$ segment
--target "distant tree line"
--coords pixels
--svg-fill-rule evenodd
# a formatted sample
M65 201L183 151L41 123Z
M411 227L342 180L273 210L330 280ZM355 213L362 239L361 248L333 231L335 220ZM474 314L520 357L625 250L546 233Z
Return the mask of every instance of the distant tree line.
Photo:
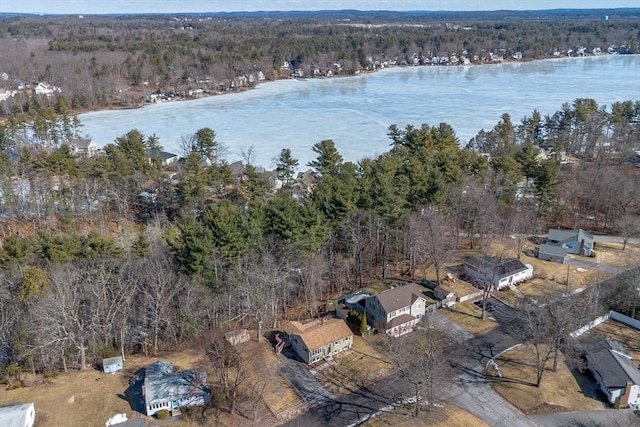
M334 74L351 74L361 70L372 70L386 63L409 64L416 58L465 56L477 63L488 62L492 54L508 58L518 51L524 60L548 57L559 51L601 48L603 52L612 45L617 53L635 53L639 49L637 9L610 11L610 20L603 20L602 11L563 12L494 13L357 13L293 14L263 16L258 14L100 17L17 17L0 20L0 53L4 59L0 73L7 73L8 79L0 82L0 87L11 87L16 81L33 82L43 81L61 88L67 103L72 109L99 108L112 105L131 106L141 103L141 91L157 91L185 95L194 88L216 91L237 90L234 79L260 71L269 79L289 77L294 69L300 69L305 77L312 76L316 68L324 76L330 68ZM29 100L22 94L0 102L0 114L9 115L28 109ZM39 103L53 106L56 98L43 96ZM280 69L286 61L291 68Z

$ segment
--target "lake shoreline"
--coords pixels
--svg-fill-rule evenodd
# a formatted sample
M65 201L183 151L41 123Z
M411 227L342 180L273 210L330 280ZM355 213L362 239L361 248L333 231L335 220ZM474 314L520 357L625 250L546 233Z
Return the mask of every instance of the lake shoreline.
M301 82L320 80L343 79L356 78L393 70L435 68L460 68L493 66L510 65L552 60L565 60L608 57L615 56L622 56L619 54L602 54L600 55L590 55L575 57L555 57L551 56L538 59L506 60L499 62L474 63L467 65L396 65L387 67L372 71L362 71L358 73L349 75L335 75L331 77L301 77L303 78L290 77L274 80L265 80L252 86L243 87L238 90L221 92L219 91L201 96L193 97L189 97L175 96L176 99L166 100L158 102L143 102L136 105L126 106L112 105L108 107L101 107L73 110L71 115L79 115L88 113L108 111L136 110L153 105L169 103L194 101L214 97L229 95L235 95L254 90L262 86L280 82L290 82L294 81ZM624 54L630 56L635 54Z

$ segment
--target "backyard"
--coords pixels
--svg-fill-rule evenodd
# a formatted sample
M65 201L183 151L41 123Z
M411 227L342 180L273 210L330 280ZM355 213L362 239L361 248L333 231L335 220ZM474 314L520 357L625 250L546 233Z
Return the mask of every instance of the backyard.
M535 386L536 378L535 357L531 347L527 345L522 345L500 356L495 360L502 374L502 378L498 377L492 369L487 369L488 379L493 380L492 387L506 400L526 414L538 414L556 412L583 411L604 409L604 405L597 393L593 379L587 374L580 373L578 369L570 369L562 354L558 364L558 370L554 372L549 369L545 371L539 388Z

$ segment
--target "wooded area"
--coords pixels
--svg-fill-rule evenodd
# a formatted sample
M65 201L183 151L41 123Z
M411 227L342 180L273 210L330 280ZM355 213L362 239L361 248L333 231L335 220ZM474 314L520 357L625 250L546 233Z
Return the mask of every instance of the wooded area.
M7 118L0 126L0 238L0 345L4 370L10 376L22 370L44 373L85 367L115 353L153 352L161 348L179 348L200 339L207 332L261 324L275 326L279 319L314 317L331 309L332 297L360 287L368 280L395 277L418 280L417 266L434 264L437 275L453 250L483 247L491 237L514 235L514 255L522 252L522 239L558 225L632 237L640 232L637 144L640 136L640 101L626 101L603 107L590 99L577 99L549 117L535 111L518 122L504 113L493 129L481 132L464 148L449 124L389 127L391 150L377 157L346 163L330 139L314 144L310 191L303 192L295 175L298 161L285 149L277 155L276 175L283 185L276 190L247 152L244 173L233 175L211 128L197 129L183 141L184 160L167 168L156 155L163 141L132 129L93 158L75 155L68 141L80 135L81 125L72 110L110 104L120 85L140 85L149 80L154 89L178 88L206 75L221 83L256 67L277 74L280 62L293 61L294 67L341 62L347 73L366 66L368 57L408 59L415 53L519 49L531 59L559 46L623 44L637 46L638 20L602 21L587 17L583 23L522 21L517 24L473 23L478 39L469 39L467 30L425 20L424 26L321 24L308 18L288 20L217 18L192 22L193 30L180 29L187 23L160 17L118 18L23 17L0 21L1 43L8 75L60 85L62 93L49 97L23 93L17 102L1 102Z

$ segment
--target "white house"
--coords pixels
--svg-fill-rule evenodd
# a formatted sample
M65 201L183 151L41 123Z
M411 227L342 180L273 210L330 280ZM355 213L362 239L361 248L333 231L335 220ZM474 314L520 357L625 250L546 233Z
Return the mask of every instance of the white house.
M288 341L297 355L306 363L310 364L321 360L327 357L333 356L350 349L353 343L353 334L344 320L335 318L318 319L305 323L295 321L291 321L284 324L283 328L287 336Z
M367 316L368 323L379 330L394 336L398 336L412 331L413 326L419 322L425 314L427 302L421 291L416 284L409 284L390 289L370 297L365 300L365 309Z
M0 426L5 427L33 427L35 422L35 408L34 403L28 403L26 404L22 404L0 407Z
M509 258L502 261L489 257L484 257L472 256L466 258L464 268L467 275L475 279L492 283L495 289L499 290L505 287L525 281L533 278L533 266L522 263L519 259Z
M103 359L103 372L108 373L114 373L118 371L123 369L123 358L120 356L115 357Z
M98 151L98 148L96 143L89 139L81 138L74 138L70 139L68 145L71 152L78 156L88 157L92 157L96 155Z
M52 95L52 94L61 92L61 89L59 87L53 86L43 82L40 82L34 89L35 93L38 95L48 95L46 96Z
M164 409L171 412L182 407L201 406L209 402L210 398L210 391L207 384L206 373L205 369L187 370L174 373L172 363L165 361L158 361L146 367L143 388L146 415L151 416Z
M631 358L621 344L605 337L597 337L586 343L585 355L588 368L593 375L599 388L607 397L610 404L618 404L622 407L640 408L640 372L633 364Z

